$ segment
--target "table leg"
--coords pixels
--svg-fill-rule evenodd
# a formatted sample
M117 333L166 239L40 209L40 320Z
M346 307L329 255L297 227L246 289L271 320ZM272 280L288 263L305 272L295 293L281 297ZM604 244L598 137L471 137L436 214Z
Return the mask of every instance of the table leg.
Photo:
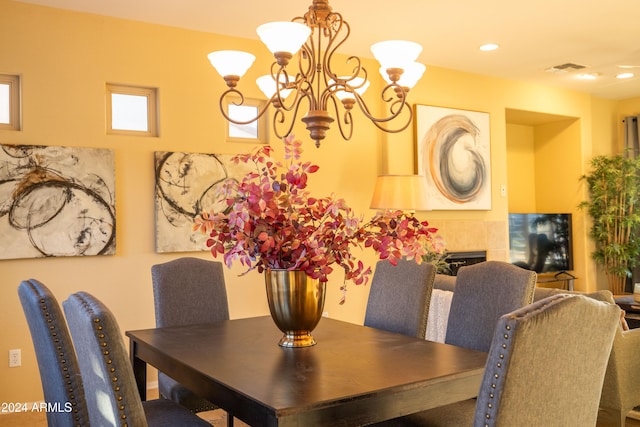
M146 385L147 367L147 363L137 357L137 343L132 339L130 339L130 357L133 369L134 375L141 400L144 401L146 400Z

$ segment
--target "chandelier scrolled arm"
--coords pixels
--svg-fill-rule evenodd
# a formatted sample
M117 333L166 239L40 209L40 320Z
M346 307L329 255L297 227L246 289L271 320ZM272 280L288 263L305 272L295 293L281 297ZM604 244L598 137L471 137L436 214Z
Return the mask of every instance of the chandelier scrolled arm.
M237 87L241 77L251 65L255 57L248 53L232 51L220 51L209 54L210 61L225 81L229 88L221 95L220 108L226 120L241 125L250 123L262 117L269 108L273 108L273 130L280 139L292 132L304 99L308 104L308 111L301 118L318 147L333 123L337 120L339 131L343 139L348 140L353 136L354 121L353 112L355 105L377 128L389 133L396 133L405 130L412 121L413 114L407 100L407 94L420 78L426 67L415 61L423 48L416 43L395 40L373 44L371 49L380 66L380 73L388 84L382 89L380 101L387 113L379 117L374 115L362 96L369 86L368 74L359 57L350 55L345 62L351 66L351 74L344 76L334 71L334 56L351 34L350 26L339 13L333 12L328 0L313 0L307 12L291 21L265 24L258 28L258 34L275 57L269 74L261 77L256 81L269 100L255 118L242 122L232 119L224 109L224 99L232 95L240 98L240 103L232 101L235 105L242 105L244 97ZM292 64L297 64L298 69L291 73ZM386 126L392 121L399 126ZM299 60L291 61L296 54Z
M298 92L296 95L296 102L292 103L288 109L283 108L275 108L272 122L273 130L277 137L281 139L289 135L292 131L296 121L301 104L302 106L301 99L309 97L306 94ZM288 119L285 112L293 112ZM285 130L281 130L283 126Z
M288 112L298 109L298 105L303 97L309 96L309 92L307 81L298 74L294 80L292 80L287 72L286 68L281 67L274 71L277 65L275 62L272 66L271 76L275 87L275 92L269 100L273 107L279 110ZM287 102L288 97L292 91L295 95L294 98ZM280 84L276 84L275 82L280 82Z
M355 93L355 102L358 106L363 114L379 129L389 133L398 133L403 131L411 124L413 117L412 109L406 100L406 93L404 88L396 84L389 84L383 90L381 97L383 102L388 108L388 115L381 117L377 117L372 114L365 102L359 94ZM403 114L407 115L404 121L393 123L401 123L396 127L387 127L382 125L388 122L395 121ZM398 90L402 93L402 95L390 97L384 95L391 90L396 95Z
M258 112L256 116L246 121L237 120L230 117L225 108L225 106L230 104L238 106L244 105L245 99L244 95L241 92L234 88L230 88L221 95L219 103L220 109L223 116L226 120L237 125L245 125L253 123L265 114L269 107L269 103L266 103Z
M352 104L350 108L346 108L343 100L343 111L340 115L340 109L338 105L338 101L333 97L331 97L331 101L336 115L337 117L341 117L341 119L337 120L338 128L342 137L347 141L351 139L353 132L353 121L351 112Z

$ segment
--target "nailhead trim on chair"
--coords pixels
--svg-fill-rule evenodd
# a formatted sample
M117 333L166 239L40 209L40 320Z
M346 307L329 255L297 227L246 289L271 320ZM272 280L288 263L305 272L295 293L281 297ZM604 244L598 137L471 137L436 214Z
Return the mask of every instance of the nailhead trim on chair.
M108 344L105 340L105 335L103 331L103 327L100 323L101 319L93 313L93 309L89 303L86 300L82 299L83 306L94 316L93 320L96 336L99 340L99 344L103 349L102 353L106 364L111 365L114 363L110 357L110 352ZM123 397L120 393L121 387L115 367L111 366L109 370L112 375L111 379L113 388L115 392L115 396L117 401L122 403ZM128 427L127 418L127 408L121 403L118 405L119 417L120 418L122 427Z
M59 332L51 317L45 298L40 298L40 307L46 320L49 325L48 327L53 340L56 344L56 349L58 353L58 362L61 369L64 373L64 377L67 385L68 397L73 408L75 422L77 427L82 427L80 418L78 412L78 403L75 396L76 388L76 384L74 380L68 372L69 369L67 365L67 356L63 348L60 344L60 339L58 336Z
M502 336L503 341L500 348L505 351L499 354L500 361L497 362L493 369L494 369L492 375L493 381L491 385L491 391L489 394L490 399L491 399L487 405L485 416L486 421L485 423L485 427L489 427L493 425L494 411L494 407L493 400L496 396L494 390L500 386L499 390L503 389L501 383L503 379L502 372L503 364L508 362L509 353L507 351L510 337L511 325L505 325L505 332Z
M106 364L110 366L109 371L111 375L112 386L115 392L115 397L118 402L122 402L123 397L120 393L121 388L115 367L112 366L113 362L109 356L110 352L107 341L104 341L106 335L102 332L104 327L100 323L100 318L96 316L93 320L97 337L100 341L100 345L103 349L102 353ZM119 417L122 423L121 427L128 427L127 418L127 413L125 405L118 403Z

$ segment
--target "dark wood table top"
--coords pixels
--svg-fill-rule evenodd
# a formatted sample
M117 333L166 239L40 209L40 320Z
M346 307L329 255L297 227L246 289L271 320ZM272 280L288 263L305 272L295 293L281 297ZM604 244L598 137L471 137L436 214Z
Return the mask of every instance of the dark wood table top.
M282 334L276 327L270 316L227 321L214 324L130 331L126 333L131 342L132 358L138 381L146 381L140 369L146 362L166 373L204 397L209 399L248 424L255 426L298 425L361 425L448 404L476 396L483 373L487 354L457 347L413 338L323 317L313 334L318 344L307 348L281 348L277 343Z

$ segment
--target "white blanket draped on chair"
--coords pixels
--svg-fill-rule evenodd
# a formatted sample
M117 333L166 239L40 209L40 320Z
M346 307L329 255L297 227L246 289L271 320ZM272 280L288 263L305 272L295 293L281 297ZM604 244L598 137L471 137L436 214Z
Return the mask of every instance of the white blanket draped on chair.
M433 289L431 297L430 305L427 324L427 329L425 339L432 341L444 343L446 333L447 325L453 292L439 289Z

